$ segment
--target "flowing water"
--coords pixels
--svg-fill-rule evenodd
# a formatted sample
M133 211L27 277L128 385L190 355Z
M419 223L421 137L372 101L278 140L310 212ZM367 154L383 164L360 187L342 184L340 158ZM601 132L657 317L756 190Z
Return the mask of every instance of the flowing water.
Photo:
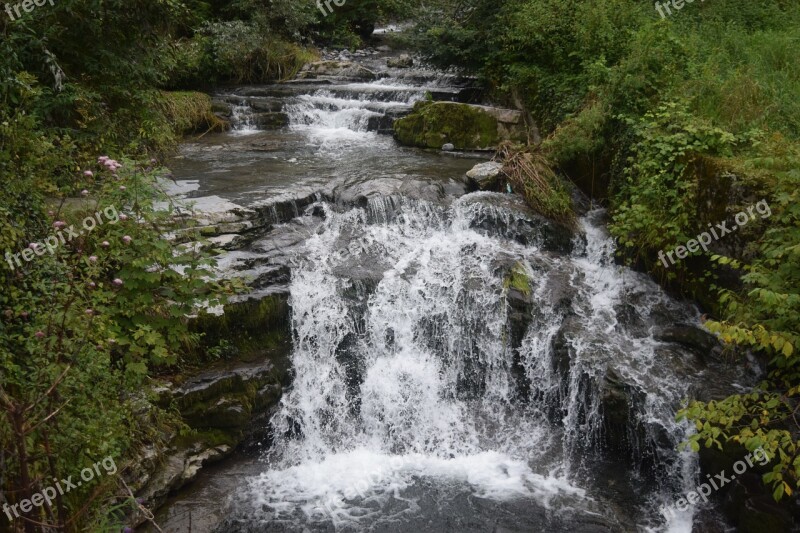
M240 477L217 531L661 531L691 531L691 511L666 521L656 510L693 486L697 468L690 455L675 451L687 429L674 421L675 408L712 374L684 347L655 340L657 329L677 323L699 323L695 308L667 297L649 278L616 264L602 209L587 212L572 237L563 237L564 230L531 214L514 196L496 193L466 193L458 179L475 162L401 147L379 132L388 116L406 109L429 92L459 94L451 76L418 71L391 71L377 82L306 85L282 96L291 123L283 130L240 135L253 125L247 109L235 109L236 131L187 144L173 167L179 179L196 180L195 195L215 195L250 207L313 195L276 227L308 228L289 255L293 342L293 383L271 420L274 445ZM263 254L273 236L269 235L246 251L247 258Z

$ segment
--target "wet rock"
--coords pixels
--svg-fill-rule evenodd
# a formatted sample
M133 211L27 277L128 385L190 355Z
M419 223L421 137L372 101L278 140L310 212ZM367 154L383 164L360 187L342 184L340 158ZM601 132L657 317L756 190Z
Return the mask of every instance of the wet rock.
M143 410L137 409L135 415L139 424L153 428L148 442L131 451L132 457L128 467L121 474L136 496L143 501L143 505L152 510L162 505L169 495L194 479L202 467L227 457L232 453L235 445L233 438L222 433L214 432L199 432L186 436L180 436L175 428L163 423L163 414L156 414L156 409L146 401L141 401L147 407ZM128 517L128 521L136 525L145 521L145 517L137 512Z
M570 254L573 247L573 229L548 219L536 213L527 206L522 198L516 195L484 192L467 194L461 200L468 211L469 226L490 235L498 236L513 240L521 244L539 246L548 251Z
M230 103L221 101L212 101L212 105L211 110L217 115L227 119L231 118L232 112L232 107Z
M442 151L449 152L455 150L455 146L451 143L446 143L441 147Z
M140 486L140 480L132 479L128 483L134 491L137 498L143 501L143 505L152 510L158 508L167 500L168 496L194 480L202 468L219 461L229 456L233 450L231 446L224 444L210 446L201 439L185 447L181 444L159 459L157 470ZM144 516L138 511L128 519L137 526L147 520Z
M509 345L514 353L512 371L517 384L517 390L522 398L527 398L531 386L523 364L520 350L524 337L533 321L534 313L533 296L529 274L521 263L515 262L508 267L504 277L504 286L506 290L506 300L508 308L507 315L507 326Z
M607 362L580 359L575 347L586 340L587 332L581 318L568 313L553 340L552 374L561 376L561 384L547 401L548 417L555 423L562 423L568 414L573 420L581 420L583 437L575 443L580 447L579 454L592 455L619 462L623 467L652 473L664 468L664 456L673 452L675 445L666 429L642 416L646 409L647 396L645 391L634 381L618 370L615 365L618 356L608 353ZM581 398L579 402L570 406L578 412L568 412L569 398L576 394ZM661 462L654 461L656 455L653 448L658 448ZM591 358L602 356L599 349Z
M483 163L479 163L466 173L465 178L466 185L474 190L496 190L498 177L502 175L503 164L499 162L490 161Z
M411 109L410 107L399 106L381 112L379 114L368 117L367 128L368 131L375 131L382 134L393 134L393 125L395 121L409 113Z
M346 79L354 81L371 81L378 78L376 73L365 67L349 60L349 56L340 55L341 60L320 61L311 63L304 66L298 77L304 79L324 77L330 77L340 79Z
M302 214L303 210L320 200L320 195L315 192L306 194L302 194L302 189L299 188L298 194L276 199L267 204L258 205L252 208L257 214L256 219L262 220L266 223L277 224L288 222L298 217Z
M637 405L643 405L646 399L646 394L636 386L626 382L616 370L609 367L603 377L602 386L601 403L604 421L607 446L612 450L626 452L630 457L645 439L644 431L636 417Z
M336 188L334 192L335 199L339 205L369 207L370 201L374 204L385 203L384 199L389 202L395 201L402 202L409 200L420 200L432 203L439 203L444 196L444 189L441 183L424 180L393 178L376 178L369 181L350 184Z
M692 533L726 533L732 530L730 524L728 524L723 515L714 509L704 508L699 508L693 518Z
M401 54L400 56L387 58L387 66L391 68L408 68L412 67L414 62L410 55L406 54Z
M722 347L717 337L710 333L696 326L689 324L676 324L671 326L657 329L654 333L654 339L664 342L671 342L679 344L691 350L704 362L711 360L719 360L722 353Z
M253 111L262 112L278 113L282 111L284 104L283 100L276 98L249 98L247 103Z
M260 129L275 129L284 127L289 124L289 117L286 113L278 112L263 112L261 113L254 113L252 116L253 123Z
M356 335L352 332L347 334L337 347L335 353L335 357L343 369L345 374L345 381L347 389L347 397L354 414L357 414L361 403L361 393L360 388L362 384L364 373L366 369L366 361L359 355L359 347L360 341Z
M189 425L196 428L236 428L245 426L253 414L255 391L267 384L279 384L279 375L274 365L267 361L258 365L231 369L212 370L194 377L175 392L174 399L177 407Z

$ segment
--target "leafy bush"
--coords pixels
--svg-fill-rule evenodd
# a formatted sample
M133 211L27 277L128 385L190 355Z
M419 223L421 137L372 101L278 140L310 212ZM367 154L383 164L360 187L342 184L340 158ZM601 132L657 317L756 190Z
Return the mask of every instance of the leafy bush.
M86 191L81 199L64 199L45 216L48 224L29 231L23 236L41 244L50 235L57 244L51 255L41 247L31 260L17 262L8 256L0 267L7 289L0 296L0 311L4 314L0 334L0 440L4 449L15 451L5 457L5 492L21 499L41 490L47 479L77 473L88 463L110 455L120 461L129 445L145 428L135 429L128 399L150 373L182 362L182 354L198 343L200 337L188 329L188 316L195 313L200 305L217 305L217 297L233 288L213 281L211 257L197 246L176 247L161 236L176 229L170 210L157 210L155 201L167 202L151 165L125 160L117 172L94 167L94 176L80 178ZM54 520L63 525L67 519L85 520L92 487L85 487L66 496ZM54 519L38 512L27 517L46 522ZM66 236L59 245L58 230L74 225L74 237L65 228L61 234Z
M655 251L672 248L693 238L701 230L697 216L699 177L693 162L700 157L732 157L735 146L746 142L746 138L739 138L724 130L691 115L686 109L685 103L669 102L637 119L626 119L632 131L631 148L624 165L624 175L616 185L613 218L610 230L623 246L640 254L651 254Z
M681 417L693 420L697 426L697 433L689 441L696 449L700 444L721 446L727 440L742 444L750 450L762 445L774 459L772 471L765 476L765 481L771 483L776 500L792 494L800 485L800 441L793 416L800 404L800 266L800 170L800 150L780 139L774 139L765 147L763 156L749 160L752 173L767 172L774 188L769 204L771 212L770 225L758 244L758 253L750 263L727 257L714 257L719 264L732 266L743 272L744 291L732 291L724 287L716 287L725 321L711 321L706 324L710 330L718 333L725 342L755 350L769 357L767 380L752 394L735 395L718 402L693 402L681 412Z
M172 47L175 64L170 85L180 87L214 85L220 83L256 83L287 79L293 77L305 63L313 59L313 55L301 46L290 43L256 23L237 20L225 22L205 23L193 39L179 42Z

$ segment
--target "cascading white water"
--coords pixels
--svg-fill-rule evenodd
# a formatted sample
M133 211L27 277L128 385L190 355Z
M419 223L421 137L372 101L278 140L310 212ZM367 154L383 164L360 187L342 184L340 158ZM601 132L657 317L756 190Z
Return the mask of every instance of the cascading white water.
M259 131L253 120L253 110L247 102L241 102L240 104L231 106L231 116L232 132L240 134L249 134Z
M259 521L310 524L333 520L337 525L356 529L418 511L423 502L414 488L426 483L453 487L495 502L523 499L549 509L581 509L591 515L599 514L576 457L602 447L604 380L609 366L647 398L630 413L630 425L647 428L638 454L657 448L658 430L677 442L684 431L672 421L675 404L687 392L687 383L670 375L670 362L657 359L657 344L646 327L635 333L620 324L619 313L632 312L647 326L652 313L670 313L687 320L696 319L694 311L671 301L647 278L612 264L613 245L593 213L581 221L586 243L569 256L559 256L475 229L478 210L492 210L468 195L445 207L412 200L372 199L366 207L340 211L327 203L325 227L307 242L302 261L294 270L291 284L294 383L271 422L278 439L271 452L268 471L248 482L246 497ZM509 331L509 270L524 272L529 279L533 315L519 348L511 345ZM554 279L563 273L570 299L567 305L552 296ZM681 468L669 466L663 486L666 491L683 482ZM559 333L568 352L567 365L553 347ZM561 332L568 317L573 327ZM522 380L514 367L524 368ZM498 211L496 218L512 216Z
M534 222L515 196L477 192L455 200L423 201L412 195L369 195L365 201L319 202L325 222L305 243L292 272L293 383L270 422L276 439L269 452L267 471L247 481L236 506L246 521L294 531L324 530L332 521L338 530L403 530L408 520L423 516L424 532L450 527L466 531L485 531L505 505L524 502L513 531L526 531L550 522L564 531L599 520L614 531L633 527L687 531L691 526L691 512L665 524L655 509L691 484L697 466L674 450L686 430L672 418L680 400L688 395L693 355L654 340L656 326L699 320L694 309L671 300L648 278L613 263L614 245L604 228L602 211L592 211L583 219L573 244L554 252L543 235L553 230L543 221ZM318 152L337 161L343 152L397 150L390 137L376 134L375 122L401 111L452 80L408 71L372 82L329 85L287 99L283 109L289 116L292 134L301 133ZM624 510L605 491L597 468L617 469L615 481L634 493ZM437 515L474 518L471 527L424 522ZM473 498L499 506L475 512Z
M386 142L386 138L379 136L370 125L381 120L389 112L405 109L409 110L413 103L425 97L426 87L402 84L392 79L382 79L368 83L352 83L328 86L313 93L295 97L285 106L291 129L307 134L311 142L319 146L324 152L334 152L348 146L363 148L365 144L376 146Z

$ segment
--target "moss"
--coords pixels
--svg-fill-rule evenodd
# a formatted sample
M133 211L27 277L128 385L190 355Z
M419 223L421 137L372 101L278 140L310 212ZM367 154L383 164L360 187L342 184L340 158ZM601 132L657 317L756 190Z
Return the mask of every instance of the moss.
M201 348L207 351L213 348L228 344L232 345L237 356L242 360L255 360L265 354L286 349L289 342L289 308L286 296L272 295L258 300L252 299L242 302L226 305L224 314L220 316L208 314L201 314L190 325L192 331L202 333L203 337Z
M524 267L521 263L517 262L511 269L504 280L504 287L507 289L514 289L526 296L530 296L532 292L530 278Z
M415 106L412 114L394 122L395 136L401 144L426 148L439 148L446 143L452 143L456 149L464 150L475 149L489 149L497 146L501 140L498 130L497 120L481 109L465 104L446 102L418 102Z
M176 440L175 445L178 448L189 448L195 443L203 443L210 448L225 445L232 447L237 446L240 440L238 434L218 429L205 429L203 430L192 430L184 434L179 435Z
M197 92L188 92L178 91L174 92L160 91L160 109L176 134L183 134L195 132L218 131L223 131L229 128L229 124L218 117L213 113L211 99L208 94Z

